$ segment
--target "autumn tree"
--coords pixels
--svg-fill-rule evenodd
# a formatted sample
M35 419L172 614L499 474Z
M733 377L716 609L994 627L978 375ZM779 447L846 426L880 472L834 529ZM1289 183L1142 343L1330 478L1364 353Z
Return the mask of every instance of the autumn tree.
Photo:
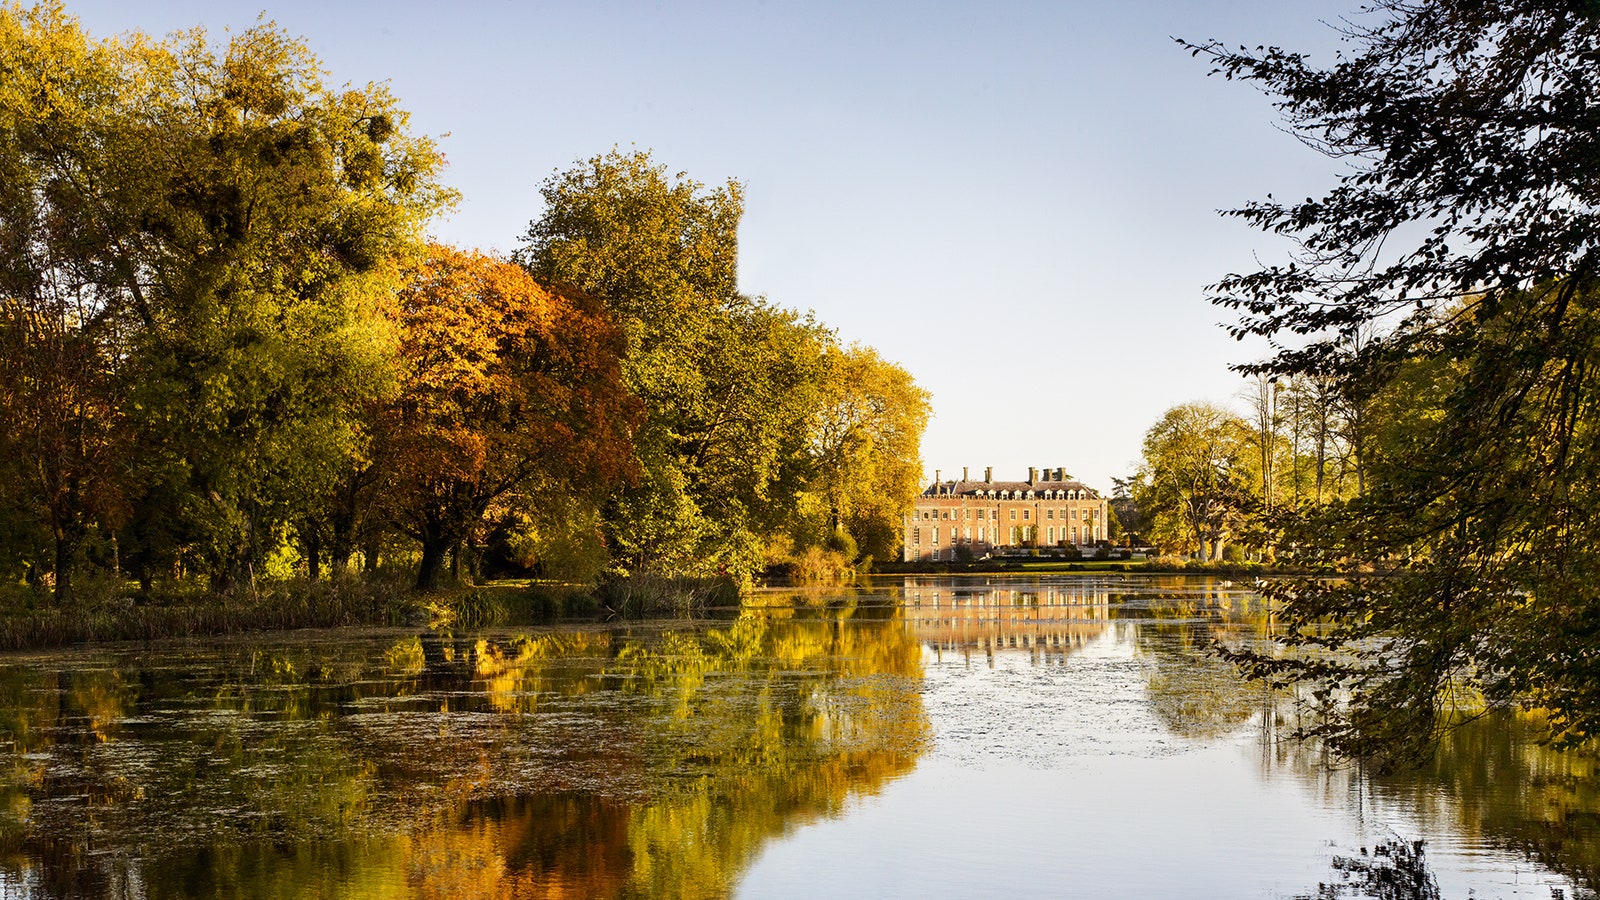
M1226 545L1241 527L1252 505L1255 476L1249 467L1249 425L1229 411L1208 403L1188 403L1170 409L1144 435L1142 463L1132 487L1133 498L1149 524L1145 539L1156 545L1199 554L1202 559L1221 559Z
M828 373L823 398L812 429L811 449L815 474L808 480L808 491L816 494L825 515L823 540L842 529L861 555L883 560L898 557L902 518L921 487L920 441L930 413L929 393L917 386L907 371L886 360L869 347L828 347Z
M416 586L427 591L438 587L446 553L467 538L493 504L516 492L535 499L540 492L577 492L619 484L633 477L631 434L639 408L623 387L620 366L622 336L595 305L548 292L514 263L432 244L425 260L409 271L396 314L400 332L400 393L385 417L382 447L393 470L392 483L401 525L422 547Z
M1299 523L1307 558L1346 568L1371 567L1384 578L1285 585L1279 589L1288 653L1240 655L1254 675L1308 683L1329 702L1312 728L1344 750L1392 762L1425 753L1445 720L1446 690L1469 685L1495 704L1522 702L1549 710L1552 734L1575 740L1600 732L1600 677L1594 647L1600 510L1593 487L1600 473L1596 310L1600 308L1600 187L1594 111L1600 104L1600 16L1588 2L1383 0L1345 25L1350 50L1324 67L1289 49L1234 50L1215 42L1191 47L1225 77L1251 82L1272 96L1292 131L1339 162L1340 174L1327 192L1295 203L1269 199L1244 206L1232 215L1297 242L1293 259L1222 279L1213 300L1239 313L1235 334L1287 339L1279 355L1245 369L1327 379L1359 416L1386 411L1391 420L1361 422L1352 447L1364 489ZM1393 402L1402 385L1414 388L1411 402Z

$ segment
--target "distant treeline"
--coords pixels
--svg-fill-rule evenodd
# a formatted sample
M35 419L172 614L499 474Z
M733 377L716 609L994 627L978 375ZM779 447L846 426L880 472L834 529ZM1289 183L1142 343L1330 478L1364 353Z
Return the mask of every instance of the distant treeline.
M896 553L899 514L917 489L928 397L902 369L804 315L737 291L736 264L741 185L707 188L637 152L601 154L543 182L544 209L509 260L426 241L427 223L457 199L439 180L444 158L431 140L407 132L407 115L383 86L329 88L305 43L263 25L214 44L199 30L159 41L138 34L95 40L57 4L0 6L0 493L0 579L65 604L85 575L98 584L238 591L267 575L312 577L405 563L422 589L488 569L585 581L634 573L744 577L768 564L823 574Z

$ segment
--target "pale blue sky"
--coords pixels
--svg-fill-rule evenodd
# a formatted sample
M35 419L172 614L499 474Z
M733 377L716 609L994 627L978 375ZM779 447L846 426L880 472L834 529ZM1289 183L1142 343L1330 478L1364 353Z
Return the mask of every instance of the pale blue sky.
M417 132L439 136L463 202L433 233L452 242L509 252L540 208L536 187L547 174L617 145L651 149L657 160L708 185L735 178L746 183L747 211L741 232L741 286L787 307L813 310L845 338L875 346L933 392L936 413L922 445L926 470L995 467L997 477L1022 478L1028 465L1059 466L1102 490L1136 465L1143 432L1168 406L1191 399L1230 401L1242 384L1226 365L1261 355L1263 347L1235 344L1218 326L1228 315L1203 302L1204 286L1254 260L1282 258L1284 247L1214 213L1268 193L1302 197L1326 186L1336 169L1277 128L1269 100L1245 86L1206 77L1207 68L1172 43L1171 35L1310 49L1326 60L1338 41L1324 22L1357 6L1351 2L903 3L304 2L300 0L67 0L93 34L249 27L261 14L308 41L338 83L389 80Z

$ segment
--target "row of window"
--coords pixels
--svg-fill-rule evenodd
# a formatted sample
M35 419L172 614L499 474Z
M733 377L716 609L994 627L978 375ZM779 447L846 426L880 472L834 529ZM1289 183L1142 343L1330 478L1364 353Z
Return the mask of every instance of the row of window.
M945 511L922 511L921 520L938 519L945 519L960 518L959 511L943 510ZM1079 508L1062 508L1060 518L1064 520L1071 519L1076 521L1079 517ZM1090 521L1099 521L1099 508L1084 509L1083 519ZM976 518L981 521L987 520L990 510L978 509ZM1021 509L1021 519L1026 520L1031 519L1031 509ZM1056 509L1045 509L1047 519L1056 519ZM1018 509L1010 509L1010 519L1015 522L1018 518ZM993 510L993 520L1000 520L1000 510ZM973 510L967 509L965 518L972 519Z
M1052 490L1043 491L1023 490L978 490L968 495L990 499L1015 500L1029 499L1065 499L1080 500L1095 499L1091 491L1083 490ZM952 492L936 491L934 496L953 496Z
M1031 526L1011 526L1010 531L1010 543L1014 545L1033 538L1037 531ZM973 542L973 528L966 527L964 537L959 528L952 525L949 537L950 543ZM1062 541L1079 542L1079 526L1071 526L1069 534L1068 526L1061 526L1059 534ZM1085 541L1099 539L1099 527L1084 526L1083 537ZM922 544L922 528L916 525L912 528L911 543L916 546ZM937 526L929 528L932 546L940 545L941 529ZM977 542L988 543L988 527L978 527L977 532ZM1047 528L1048 543L1053 544L1057 542L1057 527L1051 526Z

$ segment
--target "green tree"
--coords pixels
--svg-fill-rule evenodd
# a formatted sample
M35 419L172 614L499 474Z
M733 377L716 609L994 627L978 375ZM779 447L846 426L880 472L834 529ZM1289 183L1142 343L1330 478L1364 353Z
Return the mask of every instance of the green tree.
M267 550L276 545L301 498L325 483L357 443L352 413L380 388L391 342L375 311L396 285L394 260L418 241L423 220L449 198L432 180L443 160L429 142L404 133L404 114L382 87L327 89L307 48L268 26L250 29L215 49L198 30L158 44L140 35L97 42L57 5L0 8L0 43L8 73L0 97L0 217L7 341L19 350L10 363L34 368L12 378L6 402L27 407L28 415L7 419L7 445L54 443L54 472L41 479L34 499L55 533L57 590L69 593L77 545L91 523L115 528L125 518L141 524L131 536L153 538L130 554L146 567L169 538L184 540L205 559L219 589L250 579ZM175 517L185 524L160 531L142 525ZM61 377L41 378L42 368L64 361Z
M1295 203L1253 202L1232 214L1298 242L1294 260L1221 280L1214 301L1240 313L1236 335L1310 337L1247 370L1334 380L1336 393L1348 403L1360 496L1307 514L1293 526L1306 559L1377 570L1383 578L1281 586L1287 654L1239 656L1259 676L1309 682L1328 705L1313 727L1342 749L1396 762L1427 752L1451 694L1462 687L1495 703L1524 702L1548 709L1551 733L1576 741L1600 731L1600 670L1594 649L1600 610L1591 587L1600 571L1600 511L1596 309L1600 309L1600 187L1594 110L1600 106L1600 17L1591 3L1526 0L1481 4L1436 0L1380 2L1348 29L1352 50L1325 69L1287 50L1234 51L1216 43L1192 46L1225 76L1252 82L1271 94L1295 133L1338 160L1344 173L1326 194Z
M122 409L126 388L117 371L129 352L128 310L117 290L99 284L97 277L107 263L97 225L84 214L84 180L106 174L132 125L125 119L136 91L124 69L140 50L93 42L58 6L0 6L0 56L7 68L0 90L0 461L7 488L0 510L0 553L23 560L31 572L52 571L59 605L73 600L73 577L85 537L98 522L114 523L125 516L132 446ZM50 560L39 559L42 544L50 545Z
M123 213L135 217L127 240L146 271L140 290L136 402L144 432L209 534L214 587L225 588L249 576L309 496L331 484L343 460L359 447L358 412L384 388L393 338L378 314L398 284L397 258L417 248L424 219L449 199L432 181L442 161L430 142L403 133L404 114L383 88L330 90L319 82L317 62L301 43L265 27L235 35L218 55L197 32L166 51L173 72L140 110L147 167L139 196L152 199Z
M804 448L822 382L823 352L831 337L818 323L737 293L737 227L742 211L742 190L736 182L712 189L667 171L642 152L623 154L615 150L548 178L541 189L546 211L531 225L518 259L542 282L598 298L626 335L626 385L643 401L647 415L635 438L643 475L638 486L618 491L605 509L608 529L622 565L637 572L749 572L761 556L760 536L790 514L805 467Z

